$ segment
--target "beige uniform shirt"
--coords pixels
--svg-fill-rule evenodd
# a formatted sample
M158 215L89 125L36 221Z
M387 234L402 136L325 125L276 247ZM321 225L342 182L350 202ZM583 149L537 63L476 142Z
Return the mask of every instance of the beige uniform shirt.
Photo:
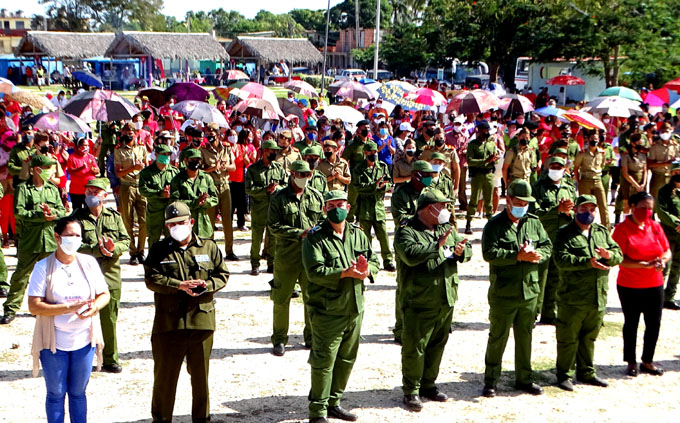
M574 165L579 167L580 179L588 179L592 180L601 178L602 170L605 159L605 155L604 150L598 148L595 153L591 153L589 149L586 149L576 155Z
M393 162L393 170L392 175L394 180L401 177L410 177L412 173L412 165L415 161L415 159L408 163L406 159L407 158L403 157Z
M635 153L631 156L630 154L623 154L621 157L621 168L626 167L629 173L635 173L635 174L643 172L645 170L647 157L644 153Z
M667 162L672 161L678 156L679 148L678 144L671 139L667 144L661 141L651 146L647 157L650 161L657 162ZM670 175L670 165L665 165L667 166L650 168L653 173L668 176Z
M290 164L294 161L298 160L302 160L302 157L299 151L294 147L290 145L288 153L284 153L283 150L279 150L276 157L275 161L281 163L286 171L286 172L290 173Z
M135 161L140 161L145 165L147 161L147 151L145 147L141 145L135 145L131 147L127 145L122 145L114 151L114 165L119 166L124 169L128 168L134 165ZM140 171L135 170L120 178L122 185L137 185Z
M508 171L508 177L513 180L516 179L522 179L529 181L532 171L532 165L535 161L535 153L534 149L529 146L523 149L519 147L515 148L511 148L507 150L503 162L509 164Z
M321 160L317 166L316 169L324 174L328 178L334 171L338 174L346 178L351 178L351 175L348 162L344 159L338 158L334 164L325 159ZM327 186L329 191L334 190L345 190L346 185L337 179L327 180Z
M202 169L211 168L217 166L217 169L208 173L212 178L216 187L228 183L229 179L229 172L225 170L227 166L231 165L233 162L233 158L231 152L231 148L220 143L215 150L212 145L200 149L202 158Z

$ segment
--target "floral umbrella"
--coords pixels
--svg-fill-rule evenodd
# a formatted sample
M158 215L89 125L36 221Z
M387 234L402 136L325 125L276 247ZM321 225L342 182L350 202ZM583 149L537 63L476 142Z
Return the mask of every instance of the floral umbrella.
M500 108L501 104L500 100L495 95L488 91L478 89L470 91L467 91L453 97L447 108L447 113L454 110L459 114L476 113L482 113L492 109L496 109Z

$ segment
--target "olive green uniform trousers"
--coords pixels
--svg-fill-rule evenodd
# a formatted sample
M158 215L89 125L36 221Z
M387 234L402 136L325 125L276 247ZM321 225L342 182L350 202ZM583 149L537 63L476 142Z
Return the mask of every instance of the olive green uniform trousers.
M100 320L103 338L105 342L102 354L103 354L103 365L119 364L116 331L116 324L120 305L121 289L109 289L110 297L110 301L105 307L100 310Z
M288 344L289 316L290 303L296 282L300 284L302 295L303 303L307 304L307 274L301 265L296 271L290 268L282 269L284 266L278 264L274 269L271 293L271 298L273 302L273 332L271 339L273 346L280 343L284 344ZM312 326L309 317L308 311L305 305L304 315L305 317L305 325L303 333L304 341L305 345L312 345Z
M229 183L227 182L216 186L218 203L216 206L209 208L207 212L214 229L218 212L221 216L223 228L225 248L225 255L233 254L233 233L232 210L232 204Z
M468 204L466 216L466 221L471 221L476 212L480 194L482 195L485 215L487 219L491 217L493 211L492 206L492 202L494 183L494 175L492 171L491 173L476 173L475 176L471 177L471 195Z
M536 311L536 316L540 315L542 320L554 320L556 317L556 294L559 281L559 276L557 267L551 257L547 260L539 264L539 274L540 292L537 300Z
M10 287L7 298L3 306L5 315L16 315L20 308L22 303L32 270L37 262L50 255L52 252L35 253L31 252L24 252L19 248L17 259L17 264L16 269L12 275L10 282Z
M556 323L557 356L556 367L557 380L560 382L574 377L574 365L576 369L576 375L579 380L589 380L596 376L594 364L594 356L595 342L602 326L605 310L599 311L597 306L570 305L558 302L558 316Z

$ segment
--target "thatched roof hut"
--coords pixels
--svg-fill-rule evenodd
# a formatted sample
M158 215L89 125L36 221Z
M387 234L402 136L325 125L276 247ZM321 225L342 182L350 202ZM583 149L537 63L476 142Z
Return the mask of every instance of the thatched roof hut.
M268 64L277 63L281 60L291 63L307 64L309 65L321 63L323 59L322 55L307 38L274 38L256 37L238 36L227 46L227 51L232 58L242 60L255 60L262 64Z
M229 56L223 46L208 33L176 33L154 32L125 32L117 33L115 38L106 51L104 55L108 57L134 57L151 56L158 59L207 60L228 60Z
M82 59L92 57L103 56L105 52L115 37L114 33L84 33L62 32L38 31L28 31L23 36L14 52L16 56L24 56L31 57L36 56L49 57L61 59Z

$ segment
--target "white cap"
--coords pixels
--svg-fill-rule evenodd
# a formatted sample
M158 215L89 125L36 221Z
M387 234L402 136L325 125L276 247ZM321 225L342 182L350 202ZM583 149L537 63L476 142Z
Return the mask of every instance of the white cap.
M414 129L409 122L402 122L399 127L400 130L403 131L414 132Z

